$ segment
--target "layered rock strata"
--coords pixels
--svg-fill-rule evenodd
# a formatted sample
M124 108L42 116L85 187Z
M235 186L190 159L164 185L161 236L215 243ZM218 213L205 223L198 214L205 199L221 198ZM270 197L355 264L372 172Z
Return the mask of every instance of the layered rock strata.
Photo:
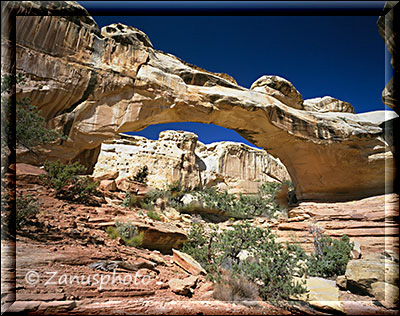
M121 134L114 139L105 141L102 145L99 157L94 169L93 177L101 177L106 174L118 172L118 179L133 178L140 168L146 165L149 171L147 182L149 186L163 189L174 182L178 181L188 188L199 188L215 186L222 189L227 189L231 192L239 192L254 193L258 191L258 186L264 182L279 182L290 179L286 169L280 161L263 150L253 148L244 144L232 142L219 142L206 145L198 141L198 136L194 133L178 131L165 131L160 133L158 140L150 140L143 137Z
M118 34L105 28L101 33L91 17L86 16L77 18L85 9L73 2L59 2L60 6L69 6L69 15L51 16L52 7L46 2L9 2L6 6L15 5L20 6L16 24L16 47L17 71L26 73L26 84L17 90L18 98L30 97L32 103L40 108L49 125L69 136L66 141L49 144L37 150L40 155L34 156L28 152L19 152L18 161L40 164L46 159L69 161L92 157L91 152L97 149L103 141L121 132L140 130L152 124L190 121L215 124L234 130L254 144L265 149L284 163L293 181L298 199L333 200L346 200L384 193L393 184L393 155L383 127L374 121L361 119L359 115L348 113L319 113L293 108L275 93L250 90L237 85L233 79L226 75L216 74L191 65L170 54L156 50L141 32L132 28L121 26Z
M314 225L321 227L325 233L332 237L337 238L346 235L353 241L359 243L362 257L366 254L371 253L379 253L385 250L391 250L398 254L399 252L399 198L397 194L388 194L379 196L362 199L357 201L334 203L325 203L303 202L289 211L289 218L280 223L276 223L272 225L273 230L279 235L281 241L296 241L300 243L302 247L308 251L313 251L313 239L312 235L309 231L309 226Z

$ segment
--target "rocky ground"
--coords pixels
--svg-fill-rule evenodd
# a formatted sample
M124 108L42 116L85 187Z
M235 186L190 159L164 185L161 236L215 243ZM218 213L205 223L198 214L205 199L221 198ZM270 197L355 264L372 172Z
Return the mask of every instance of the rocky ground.
M30 169L25 172L20 168L18 172L17 190L25 196L31 194L38 198L41 212L17 235L16 245L2 241L2 311L28 311L32 314L191 314L239 314L243 315L326 314L330 311L319 311L302 302L285 302L283 307L279 307L263 302L253 302L250 306L215 300L212 296L213 284L203 275L192 275L176 264L173 255L155 250L126 246L119 241L110 239L104 229L117 218L125 218L142 223L143 227L158 227L151 219L140 217L138 209L130 209L112 204L107 204L97 207L86 206L56 199L50 190L41 185L35 172ZM341 300L346 314L383 315L395 315L398 311L384 307L371 297L353 294L348 291L340 291ZM94 270L88 265L105 260L122 261L132 265L146 263L148 268L142 268L136 271L118 268L113 272ZM14 298L12 294L14 276L16 279L16 302L9 307ZM16 249L16 271L9 265ZM185 231L189 224L182 221L180 229Z

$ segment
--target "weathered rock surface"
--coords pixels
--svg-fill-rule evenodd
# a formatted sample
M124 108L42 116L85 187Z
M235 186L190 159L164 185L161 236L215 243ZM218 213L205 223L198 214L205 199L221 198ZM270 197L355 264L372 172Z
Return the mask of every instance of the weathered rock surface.
M356 260L351 260L346 267L346 272L347 286L348 288L352 287L369 294L372 294L372 284L376 282L385 282L394 285L398 285L399 277L399 264L390 260L376 256L375 258L368 258Z
M370 253L379 253L386 249L399 253L399 199L397 194L388 194L349 202L325 203L305 202L301 202L298 206L291 208L288 212L289 219L271 225L272 228L280 237L282 241L294 239L300 243L302 247L309 251L313 251L313 238L311 234L308 230L310 225L316 225L322 228L326 234L336 238L346 235L353 241L360 244L361 258ZM356 257L359 253L355 251Z
M325 112L339 112L356 113L353 107L350 103L343 101L337 99L329 96L321 97L310 99L304 100L303 104L304 110L310 111Z
M174 131L165 131L160 133L158 140L149 140L143 137L121 134L116 138L106 141L102 144L100 153L92 176L101 178L105 174L118 171L117 186L121 187L120 182L133 177L145 164L150 172L147 178L147 184L153 187L163 189L177 180L188 188L217 186L232 191L254 193L258 191L258 186L264 182L277 182L290 179L285 167L279 160L269 155L266 151L253 148L244 144L232 142L221 142L205 145L198 141L198 136L190 132Z
M392 257L388 257L383 254L376 254L367 256L365 259L357 260L352 260L347 264L345 276L348 289L353 292L369 295L375 297L381 304L387 308L394 308L398 307L399 299L399 264L397 255L395 255L396 259Z
M305 279L305 286L307 289L307 293L302 295L300 298L308 302L310 305L322 310L339 313L344 313L345 311L343 305L341 301L339 289L336 286L335 281L325 279L317 277L311 277ZM294 279L299 282L303 279L297 278Z
M384 306L387 308L394 309L398 307L399 301L399 288L397 283L397 286L389 283L383 282L376 282L371 284L371 292L374 297Z
M184 279L176 279L176 278L169 280L168 284L173 292L179 295L190 296L192 296L193 292L193 288L195 288L197 283L197 277L193 275L190 276Z
M179 251L175 249L173 249L172 248L173 256L172 260L177 264L183 268L185 270L193 275L206 274L207 274L200 264L189 255L185 253Z
M40 109L50 125L68 135L68 140L47 145L40 149L41 155L36 157L27 152L18 152L19 161L41 164L45 159L78 160L87 162L92 159L101 142L121 132L140 130L149 125L159 123L190 121L216 124L236 131L254 144L265 149L283 162L292 178L298 199L335 200L346 200L385 193L385 183L390 186L393 181L392 157L391 146L387 141L382 127L372 122L359 121L357 114L349 114L344 121L334 113L318 113L295 109L274 96L243 88L237 85L225 75L214 74L186 63L172 55L153 49L137 31L126 32L128 41L121 40L122 35L115 37L113 32L101 32L90 17L78 18L72 13L84 10L79 4L69 2L71 16L46 14L23 16L29 13L34 14L51 11L51 7L44 2L13 3L20 7L16 25L16 48L17 70L25 73L27 78L26 84L17 90L18 98L30 97L32 103Z
M298 109L303 109L303 99L301 95L293 85L292 83L282 77L269 75L264 75L258 79L251 85L250 90L262 92L277 99L286 105Z

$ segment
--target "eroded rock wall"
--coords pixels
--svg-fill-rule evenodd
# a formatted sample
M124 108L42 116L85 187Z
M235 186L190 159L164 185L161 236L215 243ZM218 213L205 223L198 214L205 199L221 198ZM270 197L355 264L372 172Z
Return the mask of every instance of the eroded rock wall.
M141 32L128 27L121 27L117 36L106 28L101 32L90 17L49 16L48 11L52 9L47 2L21 2L21 15L28 12L27 4L35 3L37 14L46 11L46 16L17 16L16 48L17 70L26 73L27 82L17 90L18 98L30 97L33 104L39 107L51 126L69 136L66 141L49 144L36 151L40 153L36 157L26 151L18 153L18 161L40 164L46 159L70 161L80 158L82 152L94 149L107 139L121 132L136 131L152 124L190 121L216 124L236 131L252 143L263 148L282 161L287 168L295 186L298 199L331 200L346 200L384 193L393 183L393 161L392 148L381 125L352 113L319 113L291 107L280 93L250 90L237 85L231 77L210 72L189 64L172 55L154 49ZM82 13L82 7L74 2L68 2L70 12Z
M146 165L149 169L148 184L153 187L163 189L177 180L188 188L216 186L234 193L242 192L251 193L256 193L259 185L265 182L278 182L290 179L286 169L280 161L263 150L253 148L244 144L232 142L219 142L206 145L198 141L198 136L194 133L178 131L165 131L160 133L158 140L150 140L143 137L121 134L114 139L106 141L102 144L100 153L93 172L93 177L101 177L106 174L118 172L118 179L127 178L133 178L140 168Z

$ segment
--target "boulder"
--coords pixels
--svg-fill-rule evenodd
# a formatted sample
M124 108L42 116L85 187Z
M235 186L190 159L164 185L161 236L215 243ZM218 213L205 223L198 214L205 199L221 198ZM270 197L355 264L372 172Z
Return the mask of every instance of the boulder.
M129 221L138 229L138 234L143 233L143 240L140 247L146 248L152 250L158 250L166 254L172 254L172 249L174 248L179 249L187 239L187 235L184 230L170 223L166 223L158 221L156 221L149 223L141 222L134 219ZM114 225L114 222L98 223L96 227L103 227L110 226ZM114 220L119 220L124 222L130 219L125 217L118 217Z
M363 259L349 261L347 265L345 274L347 281L347 287L350 291L373 296L372 284L378 282L385 282L397 286L399 279L399 264L390 260L386 259L380 255L375 254L367 256Z
M305 110L309 111L324 112L338 112L355 113L354 107L350 103L343 101L337 99L329 96L324 96L323 98L319 97L311 99L305 99L303 105Z
M174 278L168 281L168 284L172 291L173 292L179 295L182 295L191 297L193 293L193 289L196 287L197 283L198 277L192 275L184 279L180 279Z
M95 181L110 180L115 180L119 175L119 171L106 171L101 174L97 175L94 175L94 179Z
M306 301L312 306L320 310L338 313L345 313L344 307L341 301L339 289L336 286L335 280L333 281L317 277L305 278L306 283L307 293L300 296L300 299ZM299 278L295 278L295 281L299 282L305 279Z
M384 306L389 309L393 309L398 308L399 300L399 287L395 285L389 283L383 282L376 282L371 284L371 294Z
M184 206L188 206L190 205L195 206L202 207L201 203L196 195L188 193L182 197L180 201L182 202Z
M150 190L149 189L146 184L136 182L127 178L118 178L115 182L117 189L121 191L130 192L138 195L142 195L148 192Z
M192 274L192 275L207 274L203 267L194 259L189 255L185 253L179 251L175 249L172 249L173 255L172 260L178 265L188 272Z
M116 186L115 180L101 180L99 184L100 189L101 189L105 191L116 191L117 187Z

